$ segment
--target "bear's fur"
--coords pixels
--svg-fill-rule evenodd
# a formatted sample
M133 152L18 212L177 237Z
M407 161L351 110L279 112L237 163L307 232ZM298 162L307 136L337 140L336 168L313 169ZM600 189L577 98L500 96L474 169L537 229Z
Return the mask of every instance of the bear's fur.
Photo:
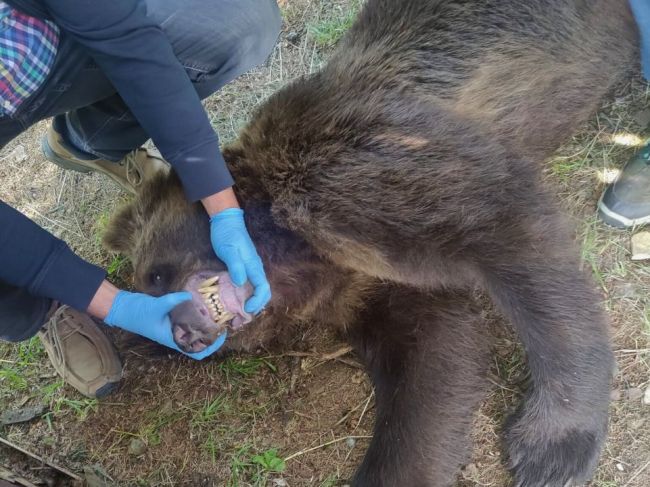
M293 332L304 322L336 327L348 336L367 365L377 391L377 418L373 440L353 482L357 486L448 486L465 458L470 417L479 402L488 344L480 332L483 324L469 293L476 286L483 288L514 326L526 350L531 382L520 408L506 423L504 441L516 486L556 487L583 483L593 472L605 437L612 357L605 318L592 283L579 269L579 257L569 232L563 225L553 197L540 181L541 163L594 112L602 98L636 61L637 31L625 0L369 0L327 65L320 72L292 83L263 103L236 143L225 150L252 238L256 242L274 293L266 312L226 342L226 349L248 349ZM210 249L207 220L200 206L186 203L176 176L160 176L147 184L135 201L116 216L106 237L109 247L129 254L134 264L138 289L156 294L182 289L187 276L200 269L223 270Z

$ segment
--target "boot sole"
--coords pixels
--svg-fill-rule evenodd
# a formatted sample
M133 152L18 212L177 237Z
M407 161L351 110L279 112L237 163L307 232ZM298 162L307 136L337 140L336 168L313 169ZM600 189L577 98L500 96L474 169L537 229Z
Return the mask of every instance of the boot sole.
M86 166L79 164L73 162L67 159L61 157L53 151L49 144L47 140L47 136L44 136L41 140L41 147L46 159L55 164L65 169L71 170L83 173L89 173L93 171Z
M601 199L598 204L598 215L603 222L612 227L619 229L627 229L644 225L650 223L650 215L641 218L631 219L617 213L606 206Z

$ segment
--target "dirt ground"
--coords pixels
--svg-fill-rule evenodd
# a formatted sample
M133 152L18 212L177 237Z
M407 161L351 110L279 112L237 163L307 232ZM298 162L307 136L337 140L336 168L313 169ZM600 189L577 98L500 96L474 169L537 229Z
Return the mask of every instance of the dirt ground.
M371 384L344 342L324 332L311 332L298 339L304 346L294 350L262 350L253 355L199 362L154 348L124 333L112 332L125 364L124 381L118 393L101 402L85 399L59 381L36 339L19 345L0 344L0 410L44 404L47 411L30 422L0 427L0 436L74 472L103 479L106 485L176 485L329 487L345 485L363 455L372 431L374 397ZM594 273L612 322L611 331L619 367L612 393L610 434L592 487L644 487L650 485L650 404L644 406L643 395L650 385L650 264L631 261L629 247L632 232L609 229L595 219L595 206L604 186L639 145L650 118L650 88L637 77L617 90L600 111L548 164L546 174L576 228L576 240L582 245L583 265ZM44 121L18 137L0 152L0 198L65 240L82 256L107 268L111 279L127 287L131 282L128 262L103 250L99 239L113 209L127 197L109 179L98 176L66 172L44 160L38 141L46 126ZM283 3L285 23L280 39L266 65L232 83L205 103L224 142L233 139L255 105L291 79L317 70L351 20L358 5L354 0L289 0ZM475 420L473 457L458 479L460 487L511 485L502 465L498 431L505 413L515 405L522 373L522 356L508 327L486 307L496 341L490 380L494 387ZM22 474L33 479L39 471L23 468ZM6 450L0 449L0 464L9 462ZM11 462L21 470L19 458L13 453Z

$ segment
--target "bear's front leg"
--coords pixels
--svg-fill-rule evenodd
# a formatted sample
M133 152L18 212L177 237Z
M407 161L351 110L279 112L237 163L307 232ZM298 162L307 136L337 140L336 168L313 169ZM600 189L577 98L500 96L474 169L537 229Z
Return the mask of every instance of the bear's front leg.
M562 487L581 484L590 479L597 464L606 434L613 358L608 338L606 321L595 291L568 250L556 248L540 239L532 247L518 246L515 251L494 246L494 261L484 252L484 261L488 262L485 280L489 291L496 304L512 321L524 346L531 375L531 384L519 409L506 423L505 440L516 487Z

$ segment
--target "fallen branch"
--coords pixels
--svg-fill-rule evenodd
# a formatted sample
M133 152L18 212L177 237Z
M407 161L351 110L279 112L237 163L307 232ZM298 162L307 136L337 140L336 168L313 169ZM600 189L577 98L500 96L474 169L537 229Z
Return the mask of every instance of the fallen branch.
M37 455L26 450L20 446L16 445L4 438L0 436L0 443L27 456L32 459L37 461L65 475L74 480L82 481L83 479L70 471L64 468L52 463Z

